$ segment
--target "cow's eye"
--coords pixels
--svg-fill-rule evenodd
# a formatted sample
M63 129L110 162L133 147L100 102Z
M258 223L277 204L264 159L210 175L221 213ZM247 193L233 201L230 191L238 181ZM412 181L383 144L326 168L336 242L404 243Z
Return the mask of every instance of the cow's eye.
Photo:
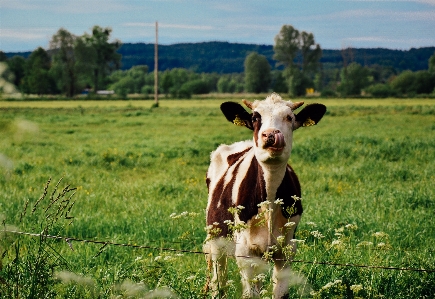
M286 119L288 120L286 121L292 122L292 118L293 119L291 115L287 115Z
M261 118L261 116L257 114L254 114L252 117L252 122L256 122L260 120Z

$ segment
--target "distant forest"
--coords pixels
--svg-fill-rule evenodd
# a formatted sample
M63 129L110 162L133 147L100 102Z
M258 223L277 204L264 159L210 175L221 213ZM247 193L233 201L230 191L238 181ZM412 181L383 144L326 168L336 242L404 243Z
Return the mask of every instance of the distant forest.
M273 58L273 45L242 44L225 42L204 42L202 43L184 43L169 45L159 45L159 70L163 71L178 68L184 68L199 73L210 73L227 74L244 72L244 62L248 54L254 52L265 56L273 69L281 69ZM320 61L325 69L341 68L346 65L355 62L367 67L376 65L386 68L392 68L399 72L406 70L416 71L428 69L428 60L435 51L435 47L425 47L423 48L412 48L408 50L396 50L381 48L368 49L362 48L351 48L340 50L333 50L323 49ZM136 65L147 65L150 72L154 70L154 44L136 43L125 43L116 51L122 55L121 62L121 70L127 70ZM8 58L17 55L26 58L33 52L5 53Z

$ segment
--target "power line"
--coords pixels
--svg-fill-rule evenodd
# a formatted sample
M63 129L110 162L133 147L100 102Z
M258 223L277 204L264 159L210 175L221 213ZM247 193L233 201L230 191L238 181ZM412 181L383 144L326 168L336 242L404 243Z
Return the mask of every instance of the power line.
M62 236L31 233L18 231L8 230L4 229L3 232L21 235L36 237L51 238L49 239L63 240L67 243L70 249L74 251L71 241L86 243L90 243L102 245L100 249L100 253L103 248L109 245L114 246L135 248L138 249L149 249L154 250L174 252L194 254L202 254L200 255L208 254L201 251L197 251L181 249L158 247L146 245L137 245L124 243L120 243L109 241L104 241L81 239L73 237L68 237ZM360 268L379 269L388 270L407 271L418 272L435 273L435 269L424 269L418 268L398 267L387 266L365 265L345 263L321 262L316 261L296 260L291 260L291 262L295 263L314 264L331 266L342 267L351 267ZM252 256L235 256L233 257L251 258L255 258ZM286 259L275 259L277 260L286 261Z

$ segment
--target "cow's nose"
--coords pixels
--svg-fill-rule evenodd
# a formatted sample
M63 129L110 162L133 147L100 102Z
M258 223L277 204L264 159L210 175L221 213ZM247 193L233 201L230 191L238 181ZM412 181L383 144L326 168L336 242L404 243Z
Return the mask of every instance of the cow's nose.
M275 135L280 133L280 131L279 130L271 129L266 129L268 130L264 130L262 134L262 138L265 145L266 146L270 146L274 144L275 142Z

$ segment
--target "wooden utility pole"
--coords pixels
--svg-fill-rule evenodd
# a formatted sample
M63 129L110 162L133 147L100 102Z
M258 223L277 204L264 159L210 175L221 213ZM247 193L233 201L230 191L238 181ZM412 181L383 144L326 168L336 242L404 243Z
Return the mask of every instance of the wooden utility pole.
M154 75L154 88L155 92L154 93L155 104L157 107L158 103L158 23L156 20L155 27L155 46L154 51L155 56Z

